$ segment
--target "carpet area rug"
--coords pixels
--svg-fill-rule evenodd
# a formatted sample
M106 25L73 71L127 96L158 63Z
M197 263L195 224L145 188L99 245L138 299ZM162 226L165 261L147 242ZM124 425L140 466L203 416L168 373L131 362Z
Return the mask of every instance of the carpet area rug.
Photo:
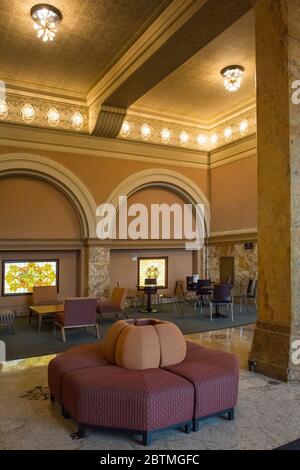
M2 328L0 331L0 339L6 343L6 356L7 360L13 360L30 357L53 354L64 351L73 346L95 342L94 330L89 333L79 329L68 330L66 333L68 341L64 344L61 340L61 335L59 330L55 336L52 331L53 324L53 320L43 319L41 334L37 330L37 321L34 317L30 325L27 317L21 317L16 320L15 336ZM256 310L251 306L248 311L245 307L242 313L239 310L239 306L235 304L234 317L234 322L232 322L230 317L214 319L212 324L207 316L209 313L209 308L205 307L202 315L199 310L194 310L193 306L184 306L184 311L181 311L181 306L177 307L179 312L175 313L171 304L167 304L163 306L163 311L155 314L155 317L174 322L184 334L189 334L230 328L244 325L256 323ZM107 331L116 320L114 316L105 317L100 326L100 339L103 339ZM136 309L128 309L127 313L129 318L141 318L149 316L141 313ZM226 309L223 313L227 314Z
M220 418L211 418L201 423L199 432L188 435L179 430L173 430L153 435L153 445L148 450L198 450L237 449L244 450L253 449L272 450L286 442L294 441L299 435L300 409L300 385L275 382L263 376L243 370L241 372L239 398L236 410L236 418L233 422ZM77 429L73 419L67 420L62 417L59 405L50 401L47 386L47 366L43 365L38 367L30 367L23 370L5 370L0 373L0 448L4 450L27 449L47 449L102 450L145 449L140 443L140 436L114 432L89 430L86 437L80 440L72 440L71 435Z

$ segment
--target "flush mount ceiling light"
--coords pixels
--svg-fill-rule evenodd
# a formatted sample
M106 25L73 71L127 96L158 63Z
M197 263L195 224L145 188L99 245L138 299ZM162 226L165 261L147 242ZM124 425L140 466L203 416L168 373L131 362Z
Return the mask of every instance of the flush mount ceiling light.
M141 129L141 134L144 139L147 139L151 137L151 130L150 126L146 123L144 123L141 128L140 131Z
M186 131L182 131L179 136L180 142L182 145L186 145L189 141L189 136L187 132Z
M21 111L21 115L23 120L28 123L32 122L35 118L36 116L36 112L34 107L30 104L26 104L22 107Z
M54 126L58 125L60 121L61 117L60 112L55 108L50 108L47 114L47 120L49 125Z
M245 68L239 65L232 65L224 68L220 72L224 79L224 83L225 89L231 92L237 91L240 88L243 74L244 74Z
M60 11L52 5L46 4L37 4L32 7L30 13L32 18L34 22L34 28L37 32L37 37L41 39L45 42L49 41L53 41L55 37L57 32L57 28L62 19L62 15Z
M129 121L125 119L122 125L121 132L123 136L128 136L130 134L131 130L131 125Z
M85 119L82 113L78 112L76 112L72 115L71 119L72 125L75 129L79 130L83 127Z

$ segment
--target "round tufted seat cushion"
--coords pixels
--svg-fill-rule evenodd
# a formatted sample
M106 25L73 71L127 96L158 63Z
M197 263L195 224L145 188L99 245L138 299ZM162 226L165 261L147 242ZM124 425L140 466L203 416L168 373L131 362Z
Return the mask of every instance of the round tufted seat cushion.
M142 370L152 368L165 367L180 363L185 359L186 353L186 342L179 328L174 323L149 318L151 319L127 320L121 320L115 323L110 329L104 339L103 348L103 354L106 359L120 367L135 370Z

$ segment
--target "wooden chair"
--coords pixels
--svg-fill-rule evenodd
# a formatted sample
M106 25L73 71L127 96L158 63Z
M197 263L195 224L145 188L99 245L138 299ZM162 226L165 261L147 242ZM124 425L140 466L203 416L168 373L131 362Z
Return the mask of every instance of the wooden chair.
M34 286L33 289L33 295L32 293L33 300L33 304L34 306L38 306L57 305L62 303L62 301L58 299L57 287L55 286ZM29 315L29 323L31 323L33 311L30 308Z

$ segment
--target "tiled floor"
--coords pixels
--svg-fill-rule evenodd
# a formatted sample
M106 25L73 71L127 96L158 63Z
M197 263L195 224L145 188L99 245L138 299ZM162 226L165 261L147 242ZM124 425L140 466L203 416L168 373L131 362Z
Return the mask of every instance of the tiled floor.
M208 332L186 335L187 339L204 346L231 352L237 355L240 361L240 367L244 369L248 368L248 358L251 347L255 325L248 325L240 327Z
M219 418L213 418L202 422L199 432L187 435L179 430L170 431L154 436L152 449L200 450L205 449L272 449L299 438L300 406L300 385L282 383L248 371L247 362L253 334L253 327L246 327L189 335L187 338L206 346L234 352L241 359L241 372L238 402L235 421L229 421ZM77 428L72 420L66 420L61 417L59 405L50 403L47 385L47 365L52 355L31 359L26 359L5 364L0 375L0 449L72 449L76 450L87 449L107 450L124 449L143 449L139 442L139 437L104 431L90 431L85 439L73 441L69 435Z

